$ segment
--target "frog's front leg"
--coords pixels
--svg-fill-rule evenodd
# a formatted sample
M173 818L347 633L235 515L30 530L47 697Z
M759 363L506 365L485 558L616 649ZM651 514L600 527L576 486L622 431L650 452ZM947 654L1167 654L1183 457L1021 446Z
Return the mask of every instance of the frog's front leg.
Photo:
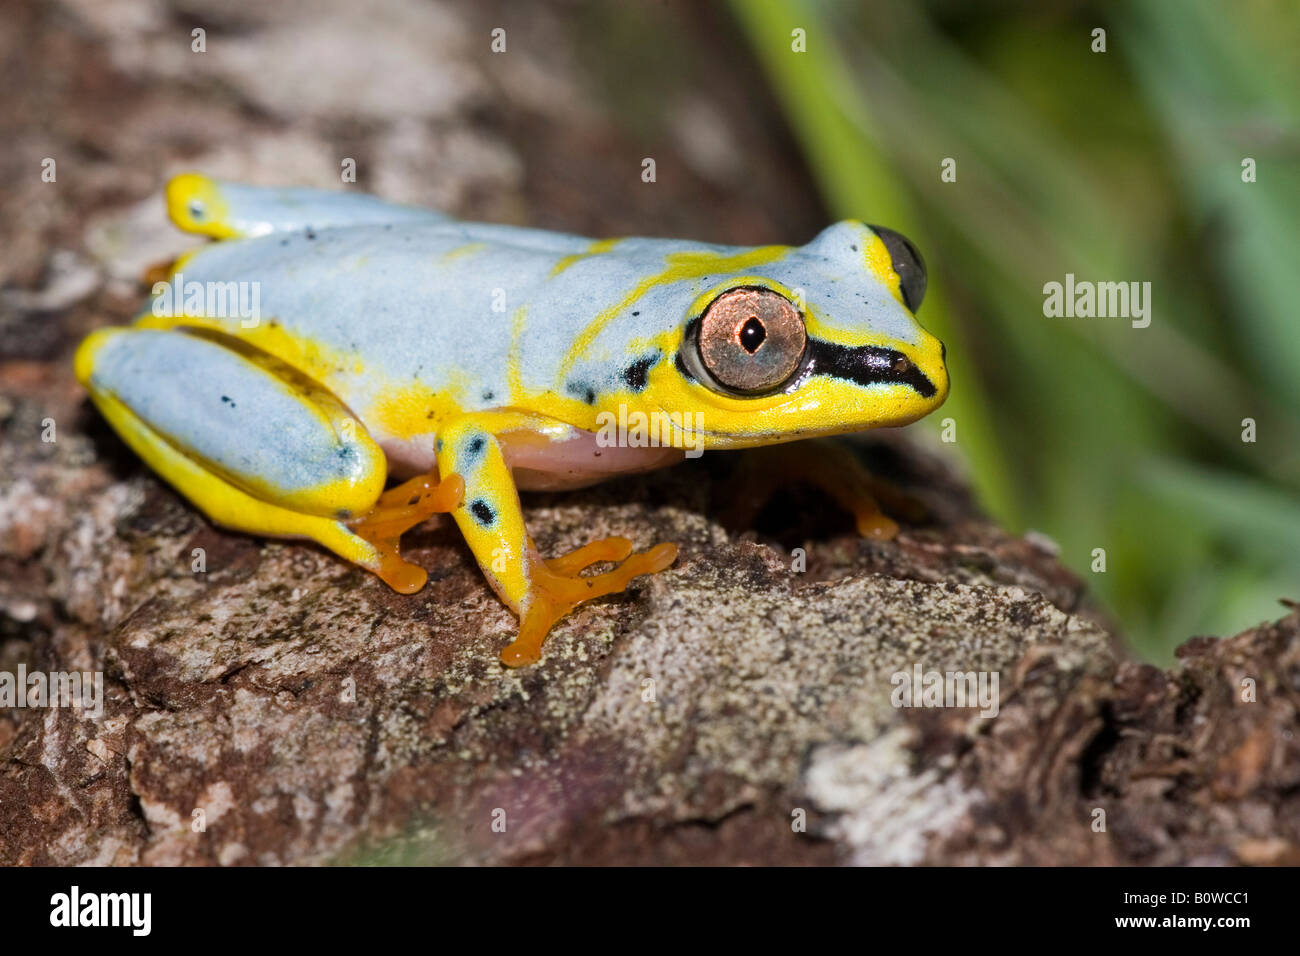
M131 448L159 474L218 525L259 535L307 538L376 573L396 589L410 593L424 584L426 574L396 556L396 539L401 531L436 511L448 511L460 501L458 481L420 490L404 486L381 496L388 470L384 453L333 394L284 363L241 342L213 333L112 327L92 334L78 349L75 371L99 409Z
M635 555L628 539L616 537L596 541L552 561L541 558L526 528L510 466L511 452L530 446L534 453L540 444L571 441L574 429L553 420L526 412L498 411L469 414L453 420L438 433L437 458L440 474L464 480L464 500L452 514L493 589L521 618L518 638L501 652L502 662L514 667L538 660L543 642L554 624L580 603L623 590L634 577L667 569L675 559L677 550L674 544L661 544ZM602 561L621 562L612 571L590 576L579 574L584 568Z

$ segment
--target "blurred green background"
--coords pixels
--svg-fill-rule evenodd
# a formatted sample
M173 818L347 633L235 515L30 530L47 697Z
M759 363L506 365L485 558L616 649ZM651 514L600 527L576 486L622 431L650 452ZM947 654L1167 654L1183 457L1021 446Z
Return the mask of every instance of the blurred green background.
M1300 598L1300 344L1296 307L1300 214L1300 56L1300 5L1292 1L1139 0L1099 3L797 0L732 0L730 7L767 76L832 214L890 225L914 239L928 260L931 285L919 317L947 342L954 386L948 405L928 422L955 419L958 448L986 507L1013 530L1038 529L1059 542L1063 560L1085 578L1140 655L1161 663L1191 634L1227 635L1280 615L1279 598ZM1151 282L1151 326L1136 329L1124 318L1050 318L1043 315L1044 282L1064 282L1067 272L1079 280ZM956 182L940 180L944 158L956 160ZM1243 182L1243 158L1255 160L1257 182ZM1105 549L1106 573L1091 571L1097 548ZM1096 28L1105 29L1106 52L1093 52ZM807 53L793 51L795 29L804 30ZM1255 442L1243 442L1244 419L1255 421Z

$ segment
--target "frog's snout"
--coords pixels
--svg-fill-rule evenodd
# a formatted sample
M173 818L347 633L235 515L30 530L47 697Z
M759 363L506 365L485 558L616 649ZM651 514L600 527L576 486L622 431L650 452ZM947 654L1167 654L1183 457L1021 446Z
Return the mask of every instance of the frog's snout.
M927 332L918 359L921 374L929 381L933 388L933 392L925 397L929 399L931 409L936 408L942 404L948 395L949 387L949 377L946 362L946 344Z

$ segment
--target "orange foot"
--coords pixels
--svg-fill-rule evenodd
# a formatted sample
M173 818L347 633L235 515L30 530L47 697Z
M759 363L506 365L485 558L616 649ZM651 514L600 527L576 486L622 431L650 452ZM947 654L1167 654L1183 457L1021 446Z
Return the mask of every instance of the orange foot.
M464 482L457 474L439 482L435 474L425 474L409 480L383 493L370 511L351 522L350 527L357 535L374 545L380 553L381 563L375 573L396 592L408 594L418 591L427 581L427 571L402 559L399 548L401 535L435 514L451 512L460 505L464 494Z
M539 659L543 643L554 624L580 604L602 596L623 591L635 577L665 570L675 561L678 551L676 544L662 543L646 551L633 554L630 540L620 537L613 537L593 542L561 557L545 560L531 553L529 579L531 587L526 606L521 612L519 636L501 652L501 661L512 668L533 663ZM598 575L582 576L580 572L591 565L603 561L619 562L616 568Z
M751 527L763 507L778 489L793 484L808 484L824 490L839 506L853 514L859 535L877 540L891 540L898 534L899 525L883 513L877 499L884 499L894 512L910 519L918 519L924 516L924 506L892 485L871 475L850 448L841 442L826 440L814 440L800 444L808 447L798 449L783 445L753 449L745 453L724 518L733 527Z

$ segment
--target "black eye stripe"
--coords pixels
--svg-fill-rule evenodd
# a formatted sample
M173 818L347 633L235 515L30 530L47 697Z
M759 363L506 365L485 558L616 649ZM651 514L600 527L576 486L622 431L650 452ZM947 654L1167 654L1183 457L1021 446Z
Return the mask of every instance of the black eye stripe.
M809 356L807 371L813 375L829 375L864 386L879 383L907 384L925 398L932 397L937 391L935 386L917 366L896 350L874 346L849 347L809 338Z

